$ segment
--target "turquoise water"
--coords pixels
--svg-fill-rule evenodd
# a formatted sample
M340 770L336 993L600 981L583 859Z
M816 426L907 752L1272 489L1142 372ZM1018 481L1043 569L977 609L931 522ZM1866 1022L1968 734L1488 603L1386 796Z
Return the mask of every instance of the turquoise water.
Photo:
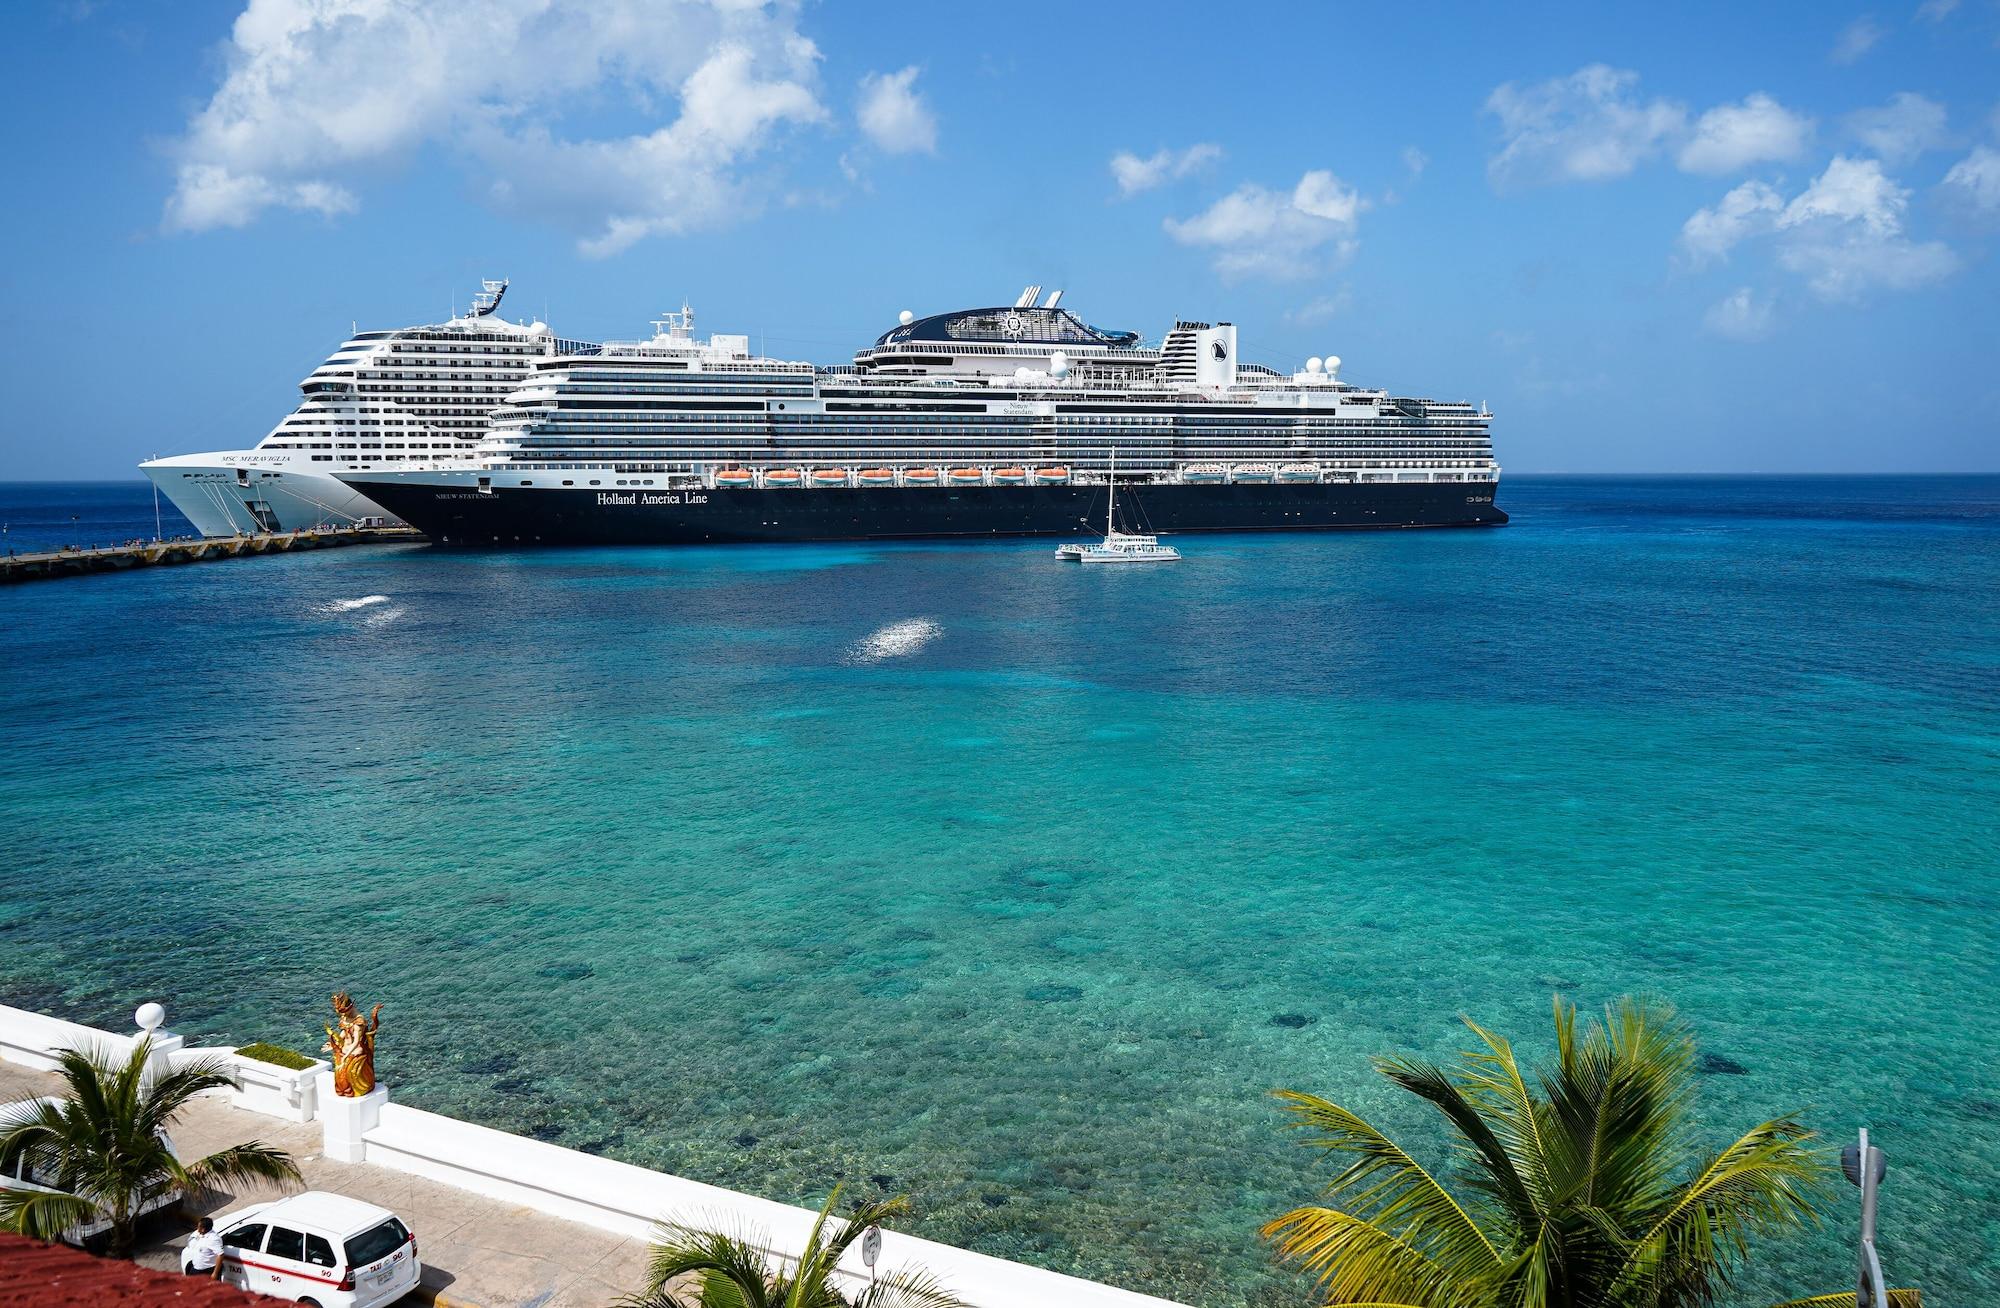
M398 1099L781 1199L817 1201L833 1179L912 1192L924 1235L1202 1304L1300 1302L1300 1282L1270 1267L1254 1229L1326 1179L1283 1134L1266 1092L1287 1085L1335 1096L1424 1142L1423 1120L1366 1070L1374 1053L1463 1049L1461 1011L1543 1049L1552 992L1592 1005L1632 990L1669 996L1736 1072L1704 1076L1700 1112L1715 1134L1794 1108L1831 1136L1868 1123L1893 1160L1882 1212L1885 1261L1946 1305L2000 1298L2000 1077L1990 1050L2000 999L2000 480L1513 479L1505 531L1187 539L1188 562L1164 571L1058 567L1046 544L451 553L410 546L356 549L19 587L0 593L0 999L110 1024L153 997L193 1036L312 1044L329 989L385 1002L382 1068ZM1851 1206L1821 1235L1767 1248L1742 1301L1851 1284Z

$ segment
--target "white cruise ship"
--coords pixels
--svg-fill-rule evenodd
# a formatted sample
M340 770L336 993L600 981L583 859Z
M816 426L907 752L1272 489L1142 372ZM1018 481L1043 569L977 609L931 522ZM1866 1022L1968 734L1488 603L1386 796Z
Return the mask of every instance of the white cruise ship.
M556 338L544 322L510 323L496 314L508 284L487 280L467 313L438 324L356 333L303 381L301 404L252 449L173 456L141 463L141 469L204 536L279 531L322 525L348 525L375 516L394 517L366 495L336 479L336 475L466 458L488 434L488 414L546 357L589 354L596 345Z
M741 334L695 339L688 310L665 316L652 339L541 359L499 411L473 457L456 464L343 472L340 478L442 544L704 543L1068 533L1108 512L1116 450L1117 526L1139 533L1503 525L1487 411L1464 402L1419 399L1342 380L1337 359L1311 358L1289 373L1239 361L1234 324L1179 321L1153 346L1132 332L1101 330L1031 286L1011 305L903 318L839 368L756 357Z

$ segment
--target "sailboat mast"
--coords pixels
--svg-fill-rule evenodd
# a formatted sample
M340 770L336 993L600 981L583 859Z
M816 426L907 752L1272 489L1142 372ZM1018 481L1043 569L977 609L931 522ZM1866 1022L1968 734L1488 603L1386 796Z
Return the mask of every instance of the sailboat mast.
M1107 523L1106 532L1107 538L1115 532L1114 520L1116 481L1116 450L1115 445L1111 451L1107 506Z

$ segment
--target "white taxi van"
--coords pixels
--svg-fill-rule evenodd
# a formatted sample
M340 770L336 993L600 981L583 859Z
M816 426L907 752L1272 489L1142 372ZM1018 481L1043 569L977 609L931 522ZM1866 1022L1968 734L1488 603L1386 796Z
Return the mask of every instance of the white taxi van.
M267 1203L249 1205L214 1219L223 1244L224 1280L254 1293L324 1308L376 1308L396 1301L416 1287L421 1273L415 1236L402 1221L386 1209L337 1194L312 1191Z

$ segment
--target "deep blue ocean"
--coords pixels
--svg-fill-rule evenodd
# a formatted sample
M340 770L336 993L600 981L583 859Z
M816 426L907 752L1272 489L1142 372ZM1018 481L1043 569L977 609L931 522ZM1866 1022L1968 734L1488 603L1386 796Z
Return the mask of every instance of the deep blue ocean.
M2000 508L2000 478L1510 478L1506 530L1182 538L1187 562L1164 570L1059 567L1046 543L451 552L370 546L0 589L0 1000L115 1026L151 998L191 1037L314 1047L329 990L385 1003L381 1068L397 1099L772 1197L816 1203L835 1180L912 1193L920 1234L1202 1304L1303 1303L1302 1282L1271 1267L1255 1229L1330 1177L1288 1138L1267 1091L1290 1086L1334 1096L1430 1150L1436 1134L1367 1064L1373 1054L1465 1050L1461 1013L1545 1051L1552 994L1592 1007L1631 991L1670 998L1711 1053L1698 1111L1713 1142L1792 1110L1836 1143L1866 1123L1892 1160L1880 1220L1889 1273L1944 1305L2000 1302ZM1852 1285L1853 1190L1820 1234L1764 1247L1736 1300L1749 1304ZM147 487L50 488L0 487L0 516L63 528L87 504L86 539L151 533Z

